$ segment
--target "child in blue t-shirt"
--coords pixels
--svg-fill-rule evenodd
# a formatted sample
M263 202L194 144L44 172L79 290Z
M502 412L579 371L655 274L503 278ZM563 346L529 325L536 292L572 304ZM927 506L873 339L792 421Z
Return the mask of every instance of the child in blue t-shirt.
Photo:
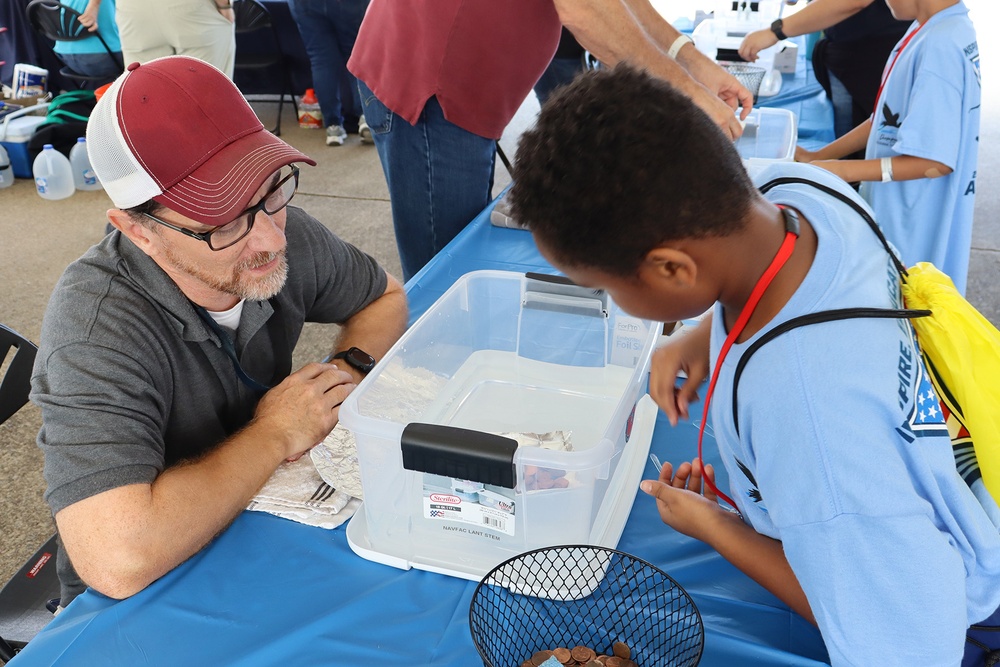
M820 628L833 665L940 665L983 664L984 649L965 639L972 624L1000 625L1000 537L993 498L979 499L958 473L948 431L907 320L866 318L826 322L790 329L761 346L743 370L734 402L735 373L741 357L762 338L797 317L831 309L900 307L899 275L883 245L851 205L866 206L848 184L822 168L783 162L761 172L758 184L776 180L763 196L748 176L731 141L686 96L645 73L623 66L584 74L553 95L519 145L510 194L513 217L526 224L544 258L576 283L607 292L622 309L637 317L664 322L690 319L714 307L712 315L688 335L677 337L654 353L649 392L673 424L688 411L710 370L719 372L708 410L731 495L740 514L727 512L703 483L716 479L713 467L694 463L664 464L658 480L643 480L641 489L655 498L661 518L675 530L700 540Z
M849 182L862 182L861 193L874 209L876 219L907 265L929 261L951 277L960 292L965 293L970 255L980 116L981 90L979 56L975 30L962 0L885 0L896 18L915 21L888 58L873 116L841 138L815 152L798 148L795 159L822 167ZM865 147L865 160L838 160Z

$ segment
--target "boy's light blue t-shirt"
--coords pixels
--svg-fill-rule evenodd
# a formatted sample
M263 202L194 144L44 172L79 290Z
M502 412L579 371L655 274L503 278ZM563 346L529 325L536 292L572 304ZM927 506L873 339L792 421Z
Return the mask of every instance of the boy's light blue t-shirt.
M733 495L745 517L757 531L781 541L787 557L808 598L834 665L957 665L961 661L967 625L982 620L1000 606L1000 533L958 474L946 428L933 389L924 372L908 321L893 319L852 319L808 325L785 333L762 346L747 364L739 384L739 436L733 423L733 373L742 352L764 332L732 347L719 374L710 413ZM816 231L819 245L812 266L798 290L764 331L801 314L848 307L900 308L897 272L874 233L847 205L806 185L783 185L768 192L767 199L796 208ZM780 176L798 176L817 181L858 200L848 185L828 172L808 165L787 163L770 167L754 179L758 185ZM717 306L712 331L713 365L725 335L723 315Z
M98 13L98 32L108 45L112 52L121 52L121 45L115 17L116 5L116 0L102 0ZM57 53L64 54L79 54L104 53L105 49L96 37L77 41L57 41L54 48ZM81 13L87 8L88 0L60 0L65 4Z
M876 107L865 158L911 155L940 162L954 170L947 176L886 183L865 182L862 189L887 237L899 250L906 266L927 260L949 275L963 295L966 289L973 219L980 120L981 89L979 57L976 33L965 5L960 2L933 15L921 27L914 23L890 56L887 65L899 54L884 86ZM912 38L900 53L899 46L916 30Z

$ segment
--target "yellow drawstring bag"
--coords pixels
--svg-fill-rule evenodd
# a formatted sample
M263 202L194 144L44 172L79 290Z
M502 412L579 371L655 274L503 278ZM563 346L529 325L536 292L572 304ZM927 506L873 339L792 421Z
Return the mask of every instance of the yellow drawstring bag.
M935 389L948 414L948 425L960 472L964 472L959 450L974 451L975 459L965 461L968 466L978 462L984 485L994 499L1000 504L1000 332L987 320L958 292L950 278L931 264L922 262L909 269L901 284L904 300L908 308L930 310L932 315L912 319L924 360Z
M1000 525L1000 515L996 506L1000 504L1000 332L959 293L948 276L929 263L920 263L907 270L871 215L856 201L834 188L800 177L783 177L771 181L759 188L763 194L775 186L792 183L809 185L845 203L861 216L883 244L900 274L901 292L907 309L900 310L863 308L851 308L813 313L796 318L769 332L746 350L738 365L733 391L733 412L736 419L736 391L739 375L749 356L770 339L794 327L826 321L856 317L884 317L909 319L914 328L924 362L945 414L958 472L977 496L991 518ZM980 496L982 489L991 496L994 503Z

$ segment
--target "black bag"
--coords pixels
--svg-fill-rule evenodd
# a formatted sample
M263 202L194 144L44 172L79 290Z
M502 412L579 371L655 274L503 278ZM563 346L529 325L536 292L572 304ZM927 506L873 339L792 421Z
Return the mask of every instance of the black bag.
M72 148L77 142L78 138L86 135L87 121L97 101L93 90L78 90L57 95L48 106L45 122L38 126L28 144L27 148L30 160L33 160L46 144L51 144L56 149L68 157Z

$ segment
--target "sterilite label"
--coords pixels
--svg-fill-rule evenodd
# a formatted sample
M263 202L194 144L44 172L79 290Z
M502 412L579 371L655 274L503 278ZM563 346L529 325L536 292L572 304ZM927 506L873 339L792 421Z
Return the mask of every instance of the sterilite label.
M513 498L500 491L498 487L487 488L484 484L464 480L450 479L428 474L425 478L423 490L423 515L425 519L453 521L470 524L470 530L461 532L476 533L471 526L502 533L511 536L515 536L515 504ZM445 486L442 481L449 483Z

